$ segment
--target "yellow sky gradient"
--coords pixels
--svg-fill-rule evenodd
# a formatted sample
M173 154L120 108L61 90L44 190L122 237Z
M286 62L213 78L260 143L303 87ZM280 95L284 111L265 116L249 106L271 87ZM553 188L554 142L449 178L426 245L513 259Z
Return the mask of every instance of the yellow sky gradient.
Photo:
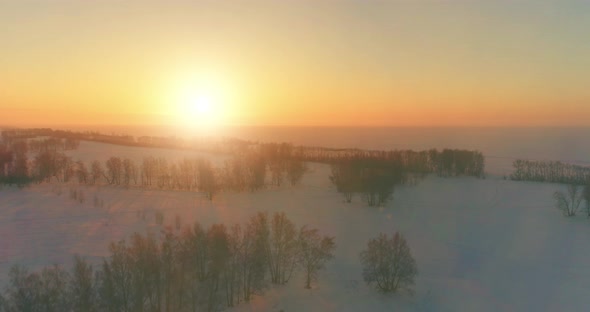
M561 1L510 2L470 1L278 1L252 2L210 1L6 1L0 3L0 125L173 124L186 115L178 99L183 90L194 88L197 94L202 83L213 85L224 123L239 125L488 126L588 126L590 117L590 41L586 40L590 22L590 3Z

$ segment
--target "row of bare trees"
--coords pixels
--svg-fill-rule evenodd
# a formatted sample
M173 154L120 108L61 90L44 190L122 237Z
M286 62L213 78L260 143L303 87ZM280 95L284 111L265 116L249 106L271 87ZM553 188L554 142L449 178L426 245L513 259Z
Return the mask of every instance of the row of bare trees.
M70 138L62 138L48 137L50 138L37 139L33 139L26 141L31 152L37 152L45 150L61 151L66 150L75 150L79 147L80 143L79 139Z
M556 183L573 184L581 185L586 183L586 181L590 175L590 167L579 166L558 161L535 161L518 159L513 162L514 172L509 176L512 180Z
M271 284L286 284L295 272L300 271L305 275L305 287L309 288L319 272L333 256L335 245L333 237L320 235L319 230L304 226L299 228L282 213L275 213L271 219L267 213L257 213L244 225L237 224L229 227L223 224L215 224L206 229L197 223L177 233L167 228L159 236L134 234L129 242L121 241L110 245L110 257L97 269L81 258L76 257L74 267L71 273L55 266L44 269L41 273L30 273L21 267L11 269L8 287L0 299L0 311L170 311L212 311L250 301L254 295L261 294Z
M78 164L78 170L81 184L88 182L87 175L92 176L92 183L99 183L103 180L112 185L139 186L149 188L157 187L161 189L196 190L204 192L210 200L216 193L223 190L242 191L246 190L255 191L262 189L268 185L281 186L285 180L292 186L299 184L307 168L302 161L294 159L283 159L271 162L257 153L249 153L232 157L219 168L214 167L210 161L202 158L184 159L176 163L170 163L165 158L145 157L139 166L129 159L121 159L117 157L112 157L107 160L104 167L98 162L93 162L91 166L91 173L86 170L84 164Z
M159 239L150 234L145 236L134 234L129 243L122 241L110 245L111 256L103 261L102 266L96 270L85 260L76 255L72 271L68 272L56 265L31 273L19 266L13 267L9 274L9 284L0 300L0 311L203 311L212 311L250 301L253 295L261 294L269 284L286 284L295 270L300 269L306 274L305 287L310 288L310 282L332 256L334 245L333 237L320 237L317 229L301 228L298 234L293 223L283 214L275 214L269 226L266 214L259 214L252 217L245 227L235 225L228 229L222 224L213 225L206 230L198 224L177 234L168 229L164 231ZM386 293L404 290L413 293L414 280L418 272L416 263L405 237L398 232L390 237L383 233L369 240L367 248L359 254L363 269L362 274L365 281L380 291Z
M34 181L41 182L54 181L65 183L77 178L79 184L104 184L129 187L136 186L147 188L187 190L191 191L196 190L204 192L210 200L221 190L242 191L246 190L253 191L259 190L269 185L280 186L286 182L292 186L299 184L307 168L303 161L291 157L262 154L259 150L235 155L227 160L221 168L214 167L210 161L202 158L184 159L178 162L169 162L166 158L147 156L138 164L129 158L111 157L104 162L94 161L89 165L80 161L76 162L60 150L52 148L40 148L31 162L28 158L29 145L23 140L7 145L0 145L0 183L11 184L26 184Z
M443 177L468 175L469 176L484 177L484 173L485 166L484 157L481 152L455 149L444 149L440 151L436 149L432 149L423 151L403 150L382 151L372 150L348 149L333 149L317 147L299 147L294 149L294 155L299 158L308 161L323 162L331 164L349 160L375 160L391 162L401 166L407 172L417 174L427 174L434 173Z

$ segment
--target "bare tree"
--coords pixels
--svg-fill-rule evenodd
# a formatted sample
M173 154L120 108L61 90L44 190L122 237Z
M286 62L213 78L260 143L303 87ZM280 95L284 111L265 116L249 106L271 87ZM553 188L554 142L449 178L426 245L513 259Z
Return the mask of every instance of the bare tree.
M137 167L133 161L133 160L127 158L125 159L124 159L122 164L123 170L123 183L125 186L129 186L133 180L133 184L137 184Z
M111 184L120 185L121 183L121 179L123 171L123 164L122 160L118 157L110 157L106 162L105 164L107 169L108 176L107 177L108 183Z
M356 166L353 166L352 162L347 162L341 161L331 165L332 174L330 177L330 179L335 186L339 193L343 194L344 198L347 203L351 203L354 194L356 190L358 190L360 171Z
M67 183L74 175L75 173L75 168L74 163L71 159L70 157L65 157L65 154L60 160L62 168L63 179L62 181Z
M291 159L287 163L286 169L287 173L287 177L292 186L299 184L303 176L307 170L307 168L305 162L298 160Z
M41 273L41 284L39 298L43 311L51 312L70 311L70 299L67 287L70 279L69 274L58 266L54 264L54 266L44 268Z
M76 170L78 178L78 181L81 185L82 183L84 184L88 183L88 178L90 175L86 166L84 162L80 161L79 161L75 164L77 164L77 170Z
M587 215L590 219L590 176L588 176L586 182L586 183L584 186L583 198L584 198L586 205L586 209Z
M243 267L241 262L243 253L244 232L240 224L236 224L230 228L228 235L228 241L229 257L226 269L225 269L223 274L227 306L230 307L240 303L241 297L242 282L243 280L242 267Z
M297 239L297 233L295 225L292 221L288 219L284 212L279 213L275 213L272 219L271 224L269 244L267 257L270 270L271 280L273 284L284 284L288 282L296 266L296 261L298 252Z
M97 299L95 290L93 270L92 265L88 264L86 260L78 256L75 256L74 261L74 265L72 277L70 280L69 289L69 294L73 310L81 312L92 312L97 311Z
M261 189L265 186L266 174L266 162L264 158L259 155L250 155L245 157L246 165L246 182L250 191L256 191Z
M404 237L397 231L390 240L386 234L381 233L377 238L371 239L368 243L368 248L360 253L360 259L363 266L363 276L365 281L369 284L376 283L376 287L383 292L395 292L399 289L404 289L412 293L411 285L414 286L414 279L417 274L417 268L416 263L411 254L410 249Z
M217 182L215 171L212 166L210 162L206 160L201 160L198 164L199 189L205 193L207 199L212 200L214 196L218 191L219 188Z
M207 311L218 310L218 295L221 288L222 274L227 268L227 262L231 259L229 247L229 239L225 225L221 224L214 224L209 229L207 233L208 247L207 251L209 259L207 263L207 277L205 287L207 291Z
M39 274L35 273L29 273L23 266L15 266L10 269L9 276L9 282L5 292L6 296L5 299L5 310L10 312L23 311L42 311L42 308L40 304L39 297L41 286L41 280Z
M561 210L564 216L575 216L581 202L583 198L583 194L577 184L571 184L567 186L567 195L562 192L558 191L554 192L554 197L556 201L556 205L557 209Z
M102 164L98 161L96 160L92 162L91 167L91 172L92 180L93 184L97 184L104 175L104 170Z
M26 185L30 182L29 175L28 156L27 158L26 147L21 149L15 149L15 155L13 164L10 171L14 181L17 186L21 187Z
M272 184L278 187L280 187L283 181L284 177L283 171L284 167L283 162L279 159L278 159L270 163L269 162L269 167L271 175L271 180Z
M156 164L157 162L155 158L151 156L144 158L141 167L141 177L142 185L145 186L152 186L154 177L156 176Z
M321 236L318 229L310 229L306 226L303 226L300 231L298 239L299 249L299 263L305 272L306 276L305 288L310 289L312 280L317 280L317 275L319 270L324 268L327 261L333 258L333 253L335 246L334 237L325 236Z
M159 188L168 188L169 186L170 179L168 162L165 158L161 157L155 160L155 171L157 180L157 184Z
M0 182L4 182L3 181L7 174L7 166L13 161L14 155L13 151L9 150L5 145L1 144L0 145Z
M200 294L200 290L206 281L207 275L207 264L209 260L208 253L208 240L206 232L199 223L195 223L192 227L185 229L182 233L181 239L183 242L180 247L181 251L181 256L186 270L185 275L187 278L186 287L191 308L191 312L197 310L201 299Z
M260 292L265 287L265 277L267 266L267 251L269 235L268 215L260 212L251 217L245 229L242 243L242 264L243 284L242 291L244 301L249 302L253 295Z
M246 187L246 171L247 169L244 160L238 156L226 161L223 168L223 176L222 176L224 187L231 190L240 191L244 190Z
M102 269L99 280L98 292L101 303L103 309L109 311L117 311L128 312L132 311L133 281L133 264L132 259L127 251L127 247L124 240L119 242L110 244L109 248L111 255L110 259L104 260Z

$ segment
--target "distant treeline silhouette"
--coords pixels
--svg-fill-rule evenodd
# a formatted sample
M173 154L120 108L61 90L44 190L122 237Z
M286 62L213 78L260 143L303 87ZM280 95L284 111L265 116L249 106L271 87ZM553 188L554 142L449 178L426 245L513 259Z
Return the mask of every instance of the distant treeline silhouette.
M81 161L75 161L63 151L78 147L79 141L72 139L45 138L40 140L29 139L8 140L10 144L0 143L0 184L24 186L30 183L50 182L67 183L74 181L87 185L108 185L130 187L153 188L171 190L202 191L208 199L213 199L214 195L221 191L257 191L269 186L279 187L285 184L293 186L298 185L307 169L305 162L292 156L292 146L288 144L263 144L232 155L220 167L216 167L208 160L201 157L185 158L177 162L172 162L163 157L146 156L138 163L132 159L112 156L103 162L95 160L88 164ZM33 159L29 159L29 154L33 154Z
M202 190L211 198L218 190L259 190L268 185L280 186L286 181L293 185L298 184L306 170L305 162L318 162L332 164L333 172L343 172L331 178L336 184L348 179L356 180L343 187L336 186L340 189L350 189L354 192L373 193L367 197L370 205L382 204L390 187L433 173L445 177L465 175L469 176L484 177L484 156L479 152L453 149L418 151L406 150L384 151L296 146L286 143L260 143L234 139L185 141L177 138L142 137L137 140L132 136L120 135L106 135L93 132L76 132L46 129L3 130L2 135L3 141L0 145L0 183L24 185L35 181L39 182L53 180L66 183L76 176L80 183L151 187L165 189ZM139 165L132 160L113 156L103 164L95 161L89 165L79 161L74 161L62 151L78 148L81 140L88 140L114 144L196 150L231 155L221 168L214 168L209 161L202 159L185 159L177 163L170 163L166 159L146 156ZM37 153L31 162L28 158L28 152Z
M338 192L342 193L346 201L350 203L355 194L360 194L363 200L370 206L377 206L386 203L392 196L396 185L409 183L414 183L428 174L435 173L440 176L444 177L465 175L480 177L484 177L484 158L482 154L476 151L454 150L446 149L441 152L434 149L427 151L417 152L409 150L404 151L372 152L352 150L344 153L340 151L335 155L328 156L325 151L320 151L320 155L324 155L324 161L331 163L332 174L330 178Z
M306 161L328 163L338 163L342 161L364 161L368 162L375 161L383 163L388 163L402 167L405 172L418 173L424 174L435 173L440 176L446 177L453 176L470 176L483 177L485 166L484 157L482 153L478 151L474 151L453 149L444 149L440 151L436 149L432 149L423 151L403 150L393 150L389 151L373 150L347 149L336 149L316 147L298 147L296 156Z
M16 266L10 270L7 289L0 297L0 311L180 311L215 311L250 301L254 295L261 295L271 284L280 285L288 283L296 272L303 272L305 284L300 286L309 288L312 281L317 280L317 274L333 256L335 246L334 237L321 235L319 230L304 226L299 228L283 213L276 213L271 217L265 213L256 213L245 225L238 224L228 227L223 224L215 224L206 229L197 223L180 231L165 228L158 237L153 234L134 234L129 241L112 242L109 247L110 255L97 270L83 258L75 257L74 266L71 273L58 266L47 267L40 272L29 273L24 267Z
M510 180L521 181L526 181L543 182L556 183L585 185L590 177L590 167L586 167L582 166L565 163L558 161L535 161L518 159L513 162L514 171L510 176Z
M109 144L137 147L153 147L186 150L194 150L215 153L224 153L229 154L247 149L247 146L254 143L248 141L230 138L214 139L192 139L188 140L173 136L168 137L154 136L141 136L137 138L133 136L125 134L106 134L95 131L89 131L81 132L61 130L55 130L48 128L36 128L32 129L15 129L2 131L2 137L4 142L9 143L15 141L32 139L38 137L49 137L61 139L70 139L80 141L90 141Z

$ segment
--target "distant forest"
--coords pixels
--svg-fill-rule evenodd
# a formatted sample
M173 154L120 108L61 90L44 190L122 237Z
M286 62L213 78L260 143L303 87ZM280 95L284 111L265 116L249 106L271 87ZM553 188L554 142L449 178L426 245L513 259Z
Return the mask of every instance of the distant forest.
M360 194L369 206L381 205L391 198L396 184L415 183L430 173L443 177L464 176L484 177L484 155L477 151L445 149L441 151L434 149L424 151L402 150L385 151L298 146L286 143L263 143L232 139L208 140L184 140L176 138L146 137L136 138L124 135L107 135L91 132L75 132L47 129L3 130L0 146L0 183L24 186L30 183L52 181L66 183L77 180L80 184L98 185L103 184L117 186L201 191L211 200L219 191L255 191L268 187L278 187L284 184L293 186L298 185L307 169L306 162L317 162L331 165L332 171L330 179L340 193L350 202L354 194ZM112 156L103 163L96 161L87 164L67 157L66 150L77 149L82 140L132 146L170 148L215 153L230 156L221 167L215 168L210 161L202 158L184 159L177 163L147 155L138 163L133 160Z
M560 161L541 161L521 160L519 159L513 162L514 172L510 175L510 179L517 181L526 181L543 182L569 184L583 185L590 181L590 167L587 167L559 162Z

